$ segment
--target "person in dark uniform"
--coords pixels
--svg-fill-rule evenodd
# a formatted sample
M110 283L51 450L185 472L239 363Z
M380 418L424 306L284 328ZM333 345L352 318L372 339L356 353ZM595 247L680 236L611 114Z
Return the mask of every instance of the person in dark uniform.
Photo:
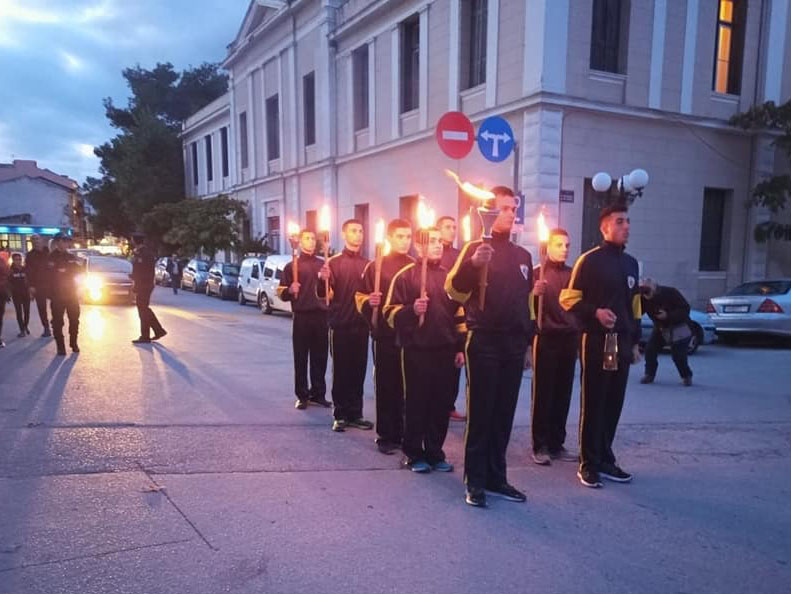
M538 314L538 300L542 300L542 318L533 339L532 352L533 367L531 420L533 453L532 458L537 465L550 465L552 460L577 461L577 456L565 449L566 425L570 405L579 341L579 327L575 316L560 307L559 298L561 291L567 287L571 276L571 268L566 265L570 243L568 233L562 229L552 229L547 244L547 256L542 271L538 267L534 272L534 276L542 279L534 285L533 313Z
M20 253L14 253L12 256L12 263L10 268L9 283L10 293L14 306L19 329L18 337L23 337L31 334L28 328L30 315L30 293L25 266L22 263L22 257Z
M83 272L84 268L77 257L67 252L67 247L70 240L65 234L59 233L53 237L50 246L48 265L49 282L52 313L52 331L57 347L57 355L66 355L65 343L63 331L64 321L64 312L67 316L69 324L69 339L70 347L74 353L79 353L78 340L80 310L77 285L77 276Z
M443 250L441 264L446 271L450 271L455 263L460 250L454 247L457 233L457 227L456 220L452 217L446 215L441 217L437 221L437 228L439 229ZM450 408L450 420L455 421L466 421L466 415L459 413L456 409L455 405L458 395L460 383L461 368L457 368L454 382L455 388L453 401Z
M332 399L334 407L332 431L341 432L348 427L369 430L373 429L373 423L363 418L363 405L364 383L367 366L368 329L364 319L357 313L355 305L355 293L368 260L363 257L360 252L364 236L363 224L354 218L343 222L342 230L345 246L341 252L329 258L320 271L318 287L319 298L323 298L325 293L324 279L329 279L331 298L328 315L330 353L332 357Z
M154 251L145 244L145 235L135 233L132 237L134 249L132 278L134 282L134 288L136 296L136 302L140 323L140 336L131 343L136 344L146 344L164 337L167 333L150 307L150 299L155 285L154 280L156 259ZM150 335L152 329L154 333L153 337Z
M298 278L294 278L293 264L289 262L284 269L277 292L280 299L291 303L293 318L292 336L296 399L295 408L305 410L310 402L328 408L331 404L326 398L326 383L325 379L328 351L327 307L324 299L318 297L317 290L320 271L325 261L315 255L316 245L316 234L309 230L301 230L300 235L300 254L298 258ZM308 383L308 363L310 371L310 387Z
M658 353L666 344L670 347L673 361L685 387L691 386L693 373L688 363L688 350L692 335L690 324L690 306L678 289L667 286L660 286L652 279L645 279L640 288L642 296L642 309L653 320L653 330L645 348L645 374L641 380L642 384L653 383L658 367Z
M37 309L43 329L42 337L51 337L47 305L50 289L49 284L48 264L49 250L39 235L33 235L32 240L33 248L26 255L25 263L31 298L35 299Z
M171 257L168 263L171 286L174 295L177 294L181 283L183 270L178 256L174 253Z
M414 472L425 473L430 471L451 472L454 466L448 462L442 449L447 433L449 422L448 409L455 396L454 390L456 373L464 364L463 348L466 332L463 309L460 304L450 299L444 289L447 271L441 264L443 246L440 240L440 231L434 228L428 230L426 296L420 296L422 268L420 263L410 263L397 273L391 282L383 311L389 326L396 331L397 345L401 347L401 356L405 403L404 429L402 450L405 456L403 464ZM418 245L418 255L422 259L424 246Z
M617 204L602 209L600 216L600 228L604 241L598 246L580 256L574 266L568 287L562 291L559 300L562 307L577 316L582 328L581 347L581 380L580 463L577 476L585 487L602 487L601 478L623 483L631 481L632 476L617 466L612 447L623 406L630 364L638 362L640 358L638 343L640 332L641 307L638 282L638 262L625 252L630 224L625 205ZM608 351L614 364L605 369L605 347L607 334L617 346L617 357Z
M511 188L499 186L493 189L495 205L500 211L492 228L492 240L487 243L480 240L470 242L463 247L453 269L449 272L445 287L450 297L465 306L468 333L466 347L467 383L467 420L465 446L465 465L466 503L478 507L486 507L486 491L511 501L525 502L526 495L508 483L506 471L506 450L510 437L521 381L526 352L532 332L529 303L533 282L532 259L527 251L511 242L510 237L515 218L516 199ZM480 279L484 266L488 266L488 282L484 309L479 306Z
M0 348L4 348L6 346L2 339L2 330L6 304L9 298L8 291L8 285L10 270L6 259L0 257Z
M359 288L355 296L357 308L369 324L373 341L374 375L376 406L376 414L377 448L382 454L391 455L401 447L403 436L403 386L401 370L400 351L395 342L395 332L387 323L382 314L382 308L385 304L382 295L386 295L393 277L400 269L415 261L408 254L412 239L411 223L401 219L395 219L388 224L387 235L392 251L382 259L380 290L375 292L375 262L370 262L365 268ZM377 324L372 323L375 307Z

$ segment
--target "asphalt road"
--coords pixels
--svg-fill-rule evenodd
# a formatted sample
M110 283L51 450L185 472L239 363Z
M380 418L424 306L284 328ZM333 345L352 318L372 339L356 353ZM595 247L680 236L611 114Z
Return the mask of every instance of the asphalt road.
M696 386L682 389L668 355L661 358L657 384L639 386L642 369L634 366L616 449L621 465L635 475L634 483L589 491L577 483L574 463L541 468L529 462L530 373L525 374L509 459L510 481L528 491L527 505L494 500L486 511L465 506L460 474L417 476L399 468L399 459L376 453L371 431L330 432L330 411L312 407L304 412L293 410L289 316L262 316L254 307L157 288L153 307L170 333L160 344L136 348L128 342L138 334L135 308L120 306L83 307L80 354L56 359L52 342L38 337L38 320L31 322L32 337L15 339L15 322L7 313L4 334L8 347L0 352L0 593L355 593L592 592L780 594L791 591L791 352L778 348L705 346L691 359ZM461 466L463 426L454 423L446 444L449 460ZM577 396L567 425L572 447L576 447ZM368 382L364 412L374 418L373 391Z

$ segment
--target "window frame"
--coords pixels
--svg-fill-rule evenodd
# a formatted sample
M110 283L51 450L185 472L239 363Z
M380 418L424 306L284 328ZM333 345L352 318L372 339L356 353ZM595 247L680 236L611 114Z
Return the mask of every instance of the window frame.
M193 185L196 187L199 185L199 177L198 150L197 145L198 141L193 141L191 144L191 153Z
M369 128L370 124L369 102L370 94L369 66L370 54L368 44L364 44L352 51L352 75L353 127L354 131L356 132Z
M716 93L737 96L741 94L741 80L743 72L744 44L746 25L746 2L742 0L718 0L715 27L715 42L712 73L712 91ZM728 29L730 38L730 44L726 69L725 90L718 90L718 75L721 29ZM722 7L725 2L730 2L732 7L731 22L722 19Z
M420 21L419 14L414 14L401 22L399 26L400 31L399 64L400 99L399 103L400 115L419 109L420 105Z
M224 178L229 176L229 162L228 139L228 126L221 127L221 146L222 168L222 177Z
M207 181L213 181L213 169L212 138L211 134L204 135L205 148L205 152Z
M247 126L247 114L245 110L239 114L240 153L241 169L245 169L249 168L249 145Z
M487 39L488 11L488 0L464 0L461 7L462 12L460 21L462 46L461 58L466 61L462 72L463 76L461 90L471 89L486 83Z
M593 0L592 9L589 67L592 71L621 75L626 75L628 66L628 53L631 6L630 0ZM607 19L608 14L617 7L617 19ZM598 30L597 24L601 25L600 35L594 35ZM610 47L612 40L616 44L614 49ZM604 12L604 17L598 14Z
M308 73L303 76L303 116L304 142L306 147L316 144L316 104L315 100L316 96L315 91L316 87L315 82L315 70Z
M280 129L279 106L279 94L276 93L266 98L265 103L266 135L267 157L269 161L280 159Z

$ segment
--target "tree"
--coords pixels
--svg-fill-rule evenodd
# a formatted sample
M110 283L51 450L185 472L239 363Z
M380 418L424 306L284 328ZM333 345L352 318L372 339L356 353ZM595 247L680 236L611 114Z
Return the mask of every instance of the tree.
M783 151L791 164L791 100L779 106L772 101L753 107L746 112L738 114L731 119L731 124L755 131L764 131L768 130L779 133L772 144ZM765 208L775 217L784 210L791 194L791 175L777 175L758 183L752 191L750 205ZM791 241L791 225L783 224L775 220L770 220L756 225L754 232L756 241L763 242L773 239L779 240L783 239Z
M101 160L100 168L101 178L88 178L83 187L86 198L96 212L92 223L99 229L126 236L136 229L145 215L161 204L182 202L185 197L181 140L178 136L182 122L190 115L227 91L227 76L221 73L217 64L206 64L177 73L171 63L159 64L151 71L138 66L125 69L122 73L132 93L126 108L116 107L111 98L104 99L105 115L118 133L114 138L93 150Z

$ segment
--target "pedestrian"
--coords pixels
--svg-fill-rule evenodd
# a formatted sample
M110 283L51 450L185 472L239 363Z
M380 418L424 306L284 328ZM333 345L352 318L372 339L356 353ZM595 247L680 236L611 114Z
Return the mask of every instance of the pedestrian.
M182 273L182 268L178 256L174 253L171 257L168 263L171 286L174 295L177 294L181 283Z
M48 270L49 280L47 286L51 288L52 332L55 339L58 356L66 356L65 342L63 333L64 319L64 313L68 318L69 340L70 347L75 354L80 352L77 341L79 328L80 308L78 296L77 277L84 272L84 266L77 257L66 251L71 239L63 233L57 233L51 241L48 262Z
M603 240L600 245L581 255L575 263L568 287L562 291L559 300L562 307L576 315L581 326L581 387L580 462L577 476L584 486L594 488L602 487L601 477L616 482L625 483L632 480L632 475L617 466L612 447L624 402L630 364L639 362L640 356L638 344L640 332L641 307L638 283L638 262L624 251L629 238L630 223L626 204L614 204L602 209L599 222Z
M518 398L526 352L532 334L532 323L528 306L533 283L531 254L510 241L517 202L512 190L504 186L492 188L494 205L500 210L492 227L492 239L487 242L476 240L465 245L447 278L445 287L450 297L464 305L468 332L466 351L468 397L464 468L466 488L466 503L478 507L486 507L486 491L514 502L526 502L526 495L510 484L507 479L506 454ZM485 266L488 271L488 279L483 308L480 302L481 277Z
M24 337L30 334L28 327L30 315L30 297L26 269L22 262L22 256L19 252L12 254L12 261L10 272L9 285L10 293L14 306L19 329L18 337Z
M50 297L50 292L48 266L49 250L42 238L38 235L32 235L32 249L26 254L25 263L31 298L35 300L38 313L43 329L42 337L51 337L49 318L47 310L47 302Z
M421 264L410 263L399 271L392 280L383 310L389 326L396 331L397 345L401 347L402 376L404 383L404 401L403 465L416 473L426 473L432 471L453 472L453 465L448 462L442 448L447 434L449 422L448 410L456 395L454 391L457 372L464 364L463 348L466 334L463 309L460 304L450 299L444 289L447 271L441 264L443 247L438 229L431 228L424 232L428 234L428 245L417 244L418 257L428 257L425 281L425 297L421 292Z
M566 265L570 242L567 231L560 229L551 229L546 249L546 258L542 266L534 270L534 277L542 278L534 285L533 313L541 312L541 319L533 339L532 352L533 375L532 380L532 405L531 409L532 459L538 465L549 465L553 461L577 461L577 456L565 448L566 424L570 405L579 341L579 326L574 315L564 310L559 303L559 296L562 290L568 286L572 269ZM537 306L540 299L542 307Z
M326 383L325 378L328 354L327 304L324 299L319 298L317 291L319 273L324 264L324 260L316 256L316 233L304 228L300 233L300 253L297 260L298 264L297 278L294 277L293 263L289 262L284 268L277 292L279 297L284 301L290 302L293 315L292 338L294 365L294 377L296 401L295 408L299 410L305 410L309 403L329 408L331 404L326 398Z
M368 430L373 429L373 423L363 418L364 383L367 367L368 329L364 319L357 313L355 305L355 293L368 260L361 255L361 248L364 237L364 230L361 221L351 218L341 225L345 248L326 262L320 272L320 281L328 279L331 297L328 314L330 352L332 359L332 401L334 405L332 431L343 432L347 427ZM325 282L318 282L318 297L324 297Z
M2 339L2 330L6 304L9 300L8 287L10 271L7 259L3 258L0 258L0 348L4 348L6 346Z
M443 248L441 264L446 271L450 271L455 263L460 250L454 247L457 233L457 226L456 221L453 217L445 215L441 217L437 220L437 227L439 231ZM450 420L461 422L466 421L466 415L458 412L455 405L458 397L460 382L461 368L457 368L455 373L454 384L454 397L450 409Z
M657 373L659 351L666 345L670 347L672 358L685 387L691 386L693 373L688 364L688 350L692 336L690 316L690 306L678 289L667 286L660 286L652 279L645 279L640 289L642 296L642 309L653 320L653 329L645 348L645 374L641 380L641 384L649 384L653 382Z
M164 337L167 333L150 307L150 300L154 287L154 283L156 258L154 252L146 244L146 239L143 234L135 233L132 238L134 248L132 277L134 284L134 289L136 296L136 302L140 323L140 336L132 341L133 344L146 344ZM151 337L151 329L155 333Z
M395 274L405 266L415 261L409 254L412 238L411 223L402 219L394 219L387 225L387 236L391 251L382 258L379 291L375 290L376 267L374 262L369 263L365 268L359 288L355 296L357 308L369 325L373 344L374 379L376 412L376 427L377 437L375 441L378 451L386 455L391 455L402 446L403 434L403 385L401 371L400 350L396 344L395 332L387 323L382 314L382 307L386 304L381 296L386 295Z

